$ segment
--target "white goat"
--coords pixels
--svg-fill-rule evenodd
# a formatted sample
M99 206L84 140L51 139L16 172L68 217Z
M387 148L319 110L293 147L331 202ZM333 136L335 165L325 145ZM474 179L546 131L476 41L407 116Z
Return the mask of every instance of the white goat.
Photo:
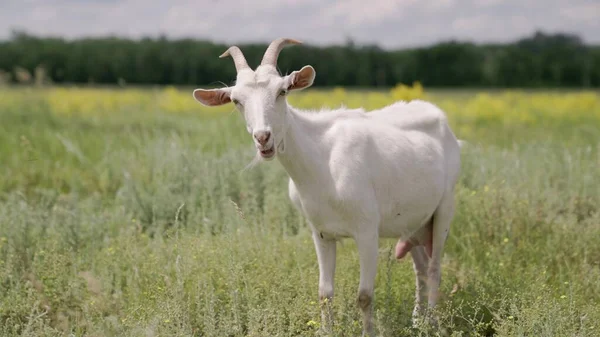
M297 40L280 38L272 42L266 51L259 67L254 72L248 65L240 49L234 45L219 57L232 56L237 70L236 86L216 89L197 89L192 93L196 100L209 107L233 102L247 123L247 130L253 137L258 156L269 161L276 156L289 175L289 197L297 208L307 219L311 227L319 265L319 298L327 303L333 299L337 240L348 237L355 240L359 252L360 278L358 293L358 304L363 314L363 336L373 332L372 313L378 258L378 242L380 237L400 238L396 247L396 256L399 260L410 250L416 275L416 301L413 313L415 319L427 309L436 305L441 277L441 261L443 249L454 213L454 188L460 172L460 144L449 127L444 112L432 104L423 101L401 102L367 113L361 109L342 109L320 113L301 111L287 104L286 96L290 91L303 89L312 85L315 75L314 67L306 66L282 78L276 68L278 55L285 45L301 43ZM322 321L329 326L328 309L322 307Z

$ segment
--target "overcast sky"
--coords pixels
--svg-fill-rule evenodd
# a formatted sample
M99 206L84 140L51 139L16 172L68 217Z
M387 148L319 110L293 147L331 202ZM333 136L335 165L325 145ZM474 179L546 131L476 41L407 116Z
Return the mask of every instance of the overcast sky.
M537 29L552 32L558 31L576 33L587 42L600 44L600 0L346 0L342 1L326 0L160 0L0 0L0 39L8 38L13 28L40 35L58 35L69 38L88 36L116 35L137 38L144 36L194 37L226 43L247 42L269 42L276 37L290 37L314 44L343 43L348 36L360 43L376 44L388 48L428 45L442 40L455 39L479 42L506 42L529 35Z

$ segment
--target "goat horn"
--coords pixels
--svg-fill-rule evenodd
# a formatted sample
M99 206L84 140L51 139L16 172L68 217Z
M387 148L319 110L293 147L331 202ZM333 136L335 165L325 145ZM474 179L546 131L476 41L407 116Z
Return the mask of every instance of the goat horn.
M266 50L262 60L261 65L270 65L277 66L277 61L279 54L285 45L292 44L300 44L303 42L293 39L284 38L280 38L273 41Z
M223 58L229 56L233 58L237 73L244 69L248 69L250 68L241 50L236 46L231 46L231 47L224 52L224 53L219 56L219 58Z

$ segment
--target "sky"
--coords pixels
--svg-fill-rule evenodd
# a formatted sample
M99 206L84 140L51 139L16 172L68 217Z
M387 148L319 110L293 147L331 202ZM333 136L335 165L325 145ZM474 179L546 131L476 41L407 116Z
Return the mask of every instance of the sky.
M204 39L222 43L268 42L279 37L293 38L315 45L342 44L349 38L360 44L375 44L387 49L430 45L439 41L456 40L478 42L508 42L533 34L537 29L548 33L563 32L578 34L586 43L600 44L600 0L346 0L342 1L326 0L160 0L0 0L0 39L8 39L13 30L22 30L35 35L71 38L113 35L134 38L164 35L168 37Z

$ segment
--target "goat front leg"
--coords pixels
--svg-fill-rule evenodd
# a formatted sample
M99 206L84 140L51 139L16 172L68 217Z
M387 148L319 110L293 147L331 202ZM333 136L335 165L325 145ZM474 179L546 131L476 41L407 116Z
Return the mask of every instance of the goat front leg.
M373 325L374 288L377 270L378 254L378 233L374 229L373 232L359 234L355 238L359 254L360 268L360 278L358 296L358 305L362 312L363 318L363 336L372 336L374 331Z
M336 260L336 241L322 238L319 232L313 229L313 239L318 260L319 270L319 297L321 309L321 319L322 331L331 333L333 320L332 315L332 302L334 294L334 279Z

